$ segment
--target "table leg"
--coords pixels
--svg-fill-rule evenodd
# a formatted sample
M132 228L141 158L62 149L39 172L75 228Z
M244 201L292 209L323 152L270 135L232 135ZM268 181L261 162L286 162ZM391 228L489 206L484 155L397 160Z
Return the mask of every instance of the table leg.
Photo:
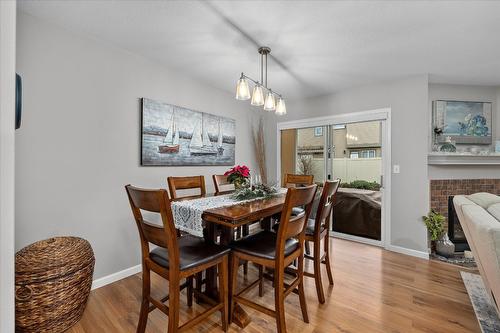
M260 222L260 225L262 229L267 231L271 231L273 226L273 219L276 215L272 216L271 216L263 218Z
M206 277L205 288L205 294L210 297L214 299L218 299L217 282L217 273L216 268L212 267L212 268L207 269L205 273ZM217 237L216 228L214 224L210 223L206 223L206 227L204 232L205 236L205 241L212 244L216 242Z

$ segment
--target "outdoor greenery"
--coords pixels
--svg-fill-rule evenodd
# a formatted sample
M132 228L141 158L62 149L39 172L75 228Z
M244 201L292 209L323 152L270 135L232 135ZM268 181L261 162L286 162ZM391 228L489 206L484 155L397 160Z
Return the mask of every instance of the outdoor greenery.
M431 210L428 214L428 215L422 217L425 224L429 232L432 241L435 241L440 239L444 232L444 227L445 217L442 215L433 210Z
M379 191L381 187L381 185L375 181L371 182L364 180L356 180L349 183L343 183L339 186L345 188L365 189L366 190Z

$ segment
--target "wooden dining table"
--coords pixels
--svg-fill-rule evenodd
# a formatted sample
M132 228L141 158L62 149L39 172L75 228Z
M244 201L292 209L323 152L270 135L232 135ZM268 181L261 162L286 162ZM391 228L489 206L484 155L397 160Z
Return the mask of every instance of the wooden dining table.
M285 194L281 193L269 198L253 200L248 202L238 203L234 205L217 208L208 209L203 212L202 219L205 224L205 229L204 236L207 242L217 242L218 235L220 244L228 246L234 241L235 229L242 226L260 221L263 228L267 229L271 228L271 216L281 213L285 198ZM250 318L243 308L238 305L235 305L233 313L229 313L230 317L234 323L243 328L249 324ZM209 269L206 274L206 291L210 296L214 296L217 292L216 273L215 269ZM229 305L232 301L232 282L229 278ZM230 256L229 271L228 276L232 276L232 256Z

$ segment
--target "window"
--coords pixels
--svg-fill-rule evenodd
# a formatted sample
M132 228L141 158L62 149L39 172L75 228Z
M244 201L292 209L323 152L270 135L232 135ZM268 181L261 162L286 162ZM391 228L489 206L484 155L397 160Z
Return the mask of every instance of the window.
M362 150L360 153L360 157L363 158L373 158L377 157L375 155L375 150Z
M372 149L368 150L352 151L350 153L350 158L375 158L376 156L376 151Z

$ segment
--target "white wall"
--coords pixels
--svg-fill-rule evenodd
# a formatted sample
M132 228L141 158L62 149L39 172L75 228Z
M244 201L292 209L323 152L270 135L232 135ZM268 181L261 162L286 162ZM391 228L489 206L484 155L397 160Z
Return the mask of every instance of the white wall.
M441 99L446 100L479 101L488 102L492 102L492 115L493 125L492 132L494 140L500 140L500 87L460 85L440 84L429 84L429 95L428 106L429 114L432 115L432 101ZM500 168L497 166L471 166L429 165L428 170L430 179L467 179L490 178L500 178ZM429 125L429 145L431 145L431 119Z
M79 36L20 13L18 24L17 70L24 78L24 111L22 128L16 133L17 146L16 151L16 249L35 241L56 235L73 235L82 237L90 241L96 256L95 279L116 272L140 263L139 238L123 186L130 183L146 187L165 188L167 176L205 174L208 190L212 189L211 174L225 171L228 167L140 167L140 116L139 97L146 97L236 119L236 163L255 164L249 129L251 118L249 103L237 102L232 94L209 87L145 59L101 42Z
M429 206L429 185L427 171L427 139L429 116L427 111L428 97L428 79L426 75L422 75L385 83L349 89L332 95L316 98L288 102L287 108L288 114L284 117L277 118L269 115L267 128L271 149L269 149L269 166L271 174L276 175L276 142L272 138L276 137L276 122L368 110L388 107L392 108L392 163L400 165L401 174L392 174L391 221L391 244L413 250L427 252L427 233L420 217L428 212Z
M14 186L15 160L14 156L15 142L14 128L15 92L16 14L16 1L0 1L0 273L0 332L14 332L14 246Z

